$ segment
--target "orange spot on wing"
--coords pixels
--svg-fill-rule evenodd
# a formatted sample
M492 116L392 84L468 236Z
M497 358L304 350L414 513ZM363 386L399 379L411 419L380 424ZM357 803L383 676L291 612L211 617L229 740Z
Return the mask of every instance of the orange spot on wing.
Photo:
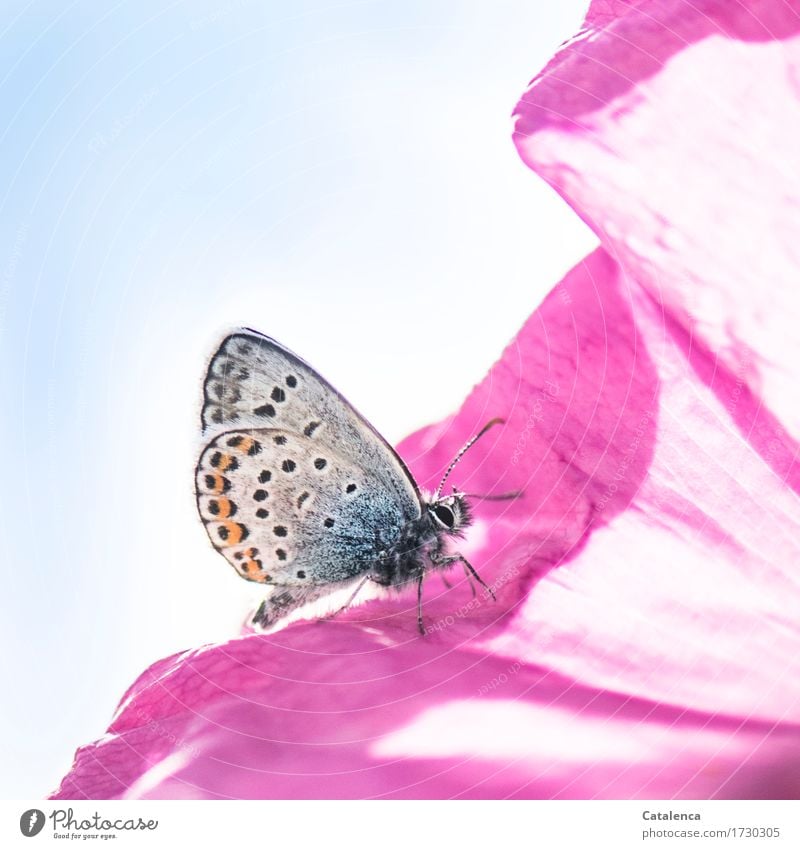
M225 552L225 556L234 567L239 575L247 580L262 583L271 583L271 577L263 568L263 564L255 556L255 549L250 548L248 549L241 549L237 552Z
M229 498L222 497L217 499L218 511L217 518L222 519L228 518L231 514L232 510L232 503Z
M227 547L239 544L247 535L247 530L245 526L239 523L230 521L224 521L219 523L216 535L218 543L221 547Z
M227 481L225 477L221 474L214 473L209 475L204 475L204 480L210 492L216 494L220 494L224 492L226 487Z
M252 560L248 560L244 562L242 567L246 573L246 577L250 580L262 583L266 583L267 575L259 567L257 563Z
M235 458L229 454L222 454L217 467L221 472L223 472L229 469L231 465L235 462Z

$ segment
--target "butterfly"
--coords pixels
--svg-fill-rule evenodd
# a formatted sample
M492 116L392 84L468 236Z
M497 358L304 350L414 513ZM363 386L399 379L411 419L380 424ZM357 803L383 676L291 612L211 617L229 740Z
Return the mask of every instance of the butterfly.
M466 450L500 419L492 420L462 448L448 468L434 496L424 496L400 456L362 415L309 365L268 336L242 328L225 337L210 360L203 385L202 434L207 439L196 467L196 502L211 543L243 579L266 585L270 590L251 621L258 627L271 627L298 608L351 584L356 587L345 608L367 581L399 590L417 583L417 625L423 634L422 585L425 574L461 563L467 574L494 595L462 554L446 552L447 539L459 537L472 521L467 494L441 495L447 477Z

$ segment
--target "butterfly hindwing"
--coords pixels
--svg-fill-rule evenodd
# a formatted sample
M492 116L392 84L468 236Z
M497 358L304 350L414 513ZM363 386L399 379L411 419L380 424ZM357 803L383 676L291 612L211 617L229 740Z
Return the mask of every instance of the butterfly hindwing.
M419 492L413 479L400 458L374 428L332 387L305 362L270 338L249 330L240 330L226 337L210 361L204 385L203 432L210 433L232 430L278 429L307 440L306 447L312 455L318 449L334 451L354 468L368 474L374 482L374 491L382 493L381 499L389 501L408 520L417 518L421 512Z
M399 506L381 488L374 477L332 448L303 435L273 428L227 431L213 438L205 447L197 467L196 484L199 511L211 541L242 577L252 581L289 586L332 585L367 571L379 555L399 533L406 520Z

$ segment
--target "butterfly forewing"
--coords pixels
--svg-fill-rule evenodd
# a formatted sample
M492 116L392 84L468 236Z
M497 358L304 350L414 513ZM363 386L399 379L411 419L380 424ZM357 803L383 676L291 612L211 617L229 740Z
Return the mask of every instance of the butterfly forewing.
M211 360L204 385L204 400L202 419L204 433L234 429L275 428L306 437L312 446L335 449L339 455L350 460L354 467L370 471L377 484L409 520L418 517L421 511L418 489L409 472L392 448L348 402L306 363L271 339L249 330L243 330L226 337Z
M247 331L227 336L211 361L204 386L203 429L211 438L201 454L196 477L198 507L211 541L243 578L290 587L319 587L340 582L366 572L395 539L404 525L421 514L417 488L398 456L371 426L309 366L268 338Z

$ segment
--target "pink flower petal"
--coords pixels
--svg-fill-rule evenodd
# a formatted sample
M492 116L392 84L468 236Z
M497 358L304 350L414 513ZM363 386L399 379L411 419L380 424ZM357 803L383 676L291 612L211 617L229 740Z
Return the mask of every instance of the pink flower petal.
M413 593L368 603L330 621L299 623L271 636L249 635L155 663L128 691L106 736L80 749L55 798L516 797L798 797L800 786L800 588L796 450L798 419L791 378L799 343L791 333L799 235L797 153L800 20L785 2L594 2L584 34L561 51L532 85L519 106L516 141L524 160L553 184L595 229L605 244L558 284L454 418L409 437L400 448L421 483L433 486L462 442L495 415L505 418L460 463L452 482L473 494L522 490L519 500L475 502L478 521L462 549L497 592L496 604L480 594L474 602L464 579L449 591L435 576L426 581L427 637L416 634Z
M532 633L552 635L547 650L527 655L585 680L687 705L773 719L797 718L800 710L798 530L797 409L792 371L798 359L796 272L798 265L800 181L796 141L800 123L797 81L800 68L800 16L783 3L639 3L620 18L608 20L608 2L593 5L589 23L608 21L603 32L591 31L552 60L549 71L534 81L518 107L516 142L525 161L554 184L597 231L622 268L636 320L658 372L659 396L655 450L646 478L625 515L593 536L592 544L548 590L529 600ZM593 657L592 674L576 656L575 636L586 628L580 647ZM626 671L618 665L627 650Z
M770 453L771 431L783 429L765 414L754 428L753 413L763 401L795 440L800 432L800 408L795 402L793 366L800 360L800 336L795 332L800 188L797 146L800 126L800 13L795 6L777 0L660 2L599 2L590 7L589 24L605 22L602 30L591 28L557 55L531 85L518 106L515 140L524 161L555 186L594 228L611 254L668 313L670 320L714 361L713 387L726 397L729 415L796 490L800 472L794 465L794 442ZM610 12L625 13L611 20ZM730 399L737 385L736 404Z

